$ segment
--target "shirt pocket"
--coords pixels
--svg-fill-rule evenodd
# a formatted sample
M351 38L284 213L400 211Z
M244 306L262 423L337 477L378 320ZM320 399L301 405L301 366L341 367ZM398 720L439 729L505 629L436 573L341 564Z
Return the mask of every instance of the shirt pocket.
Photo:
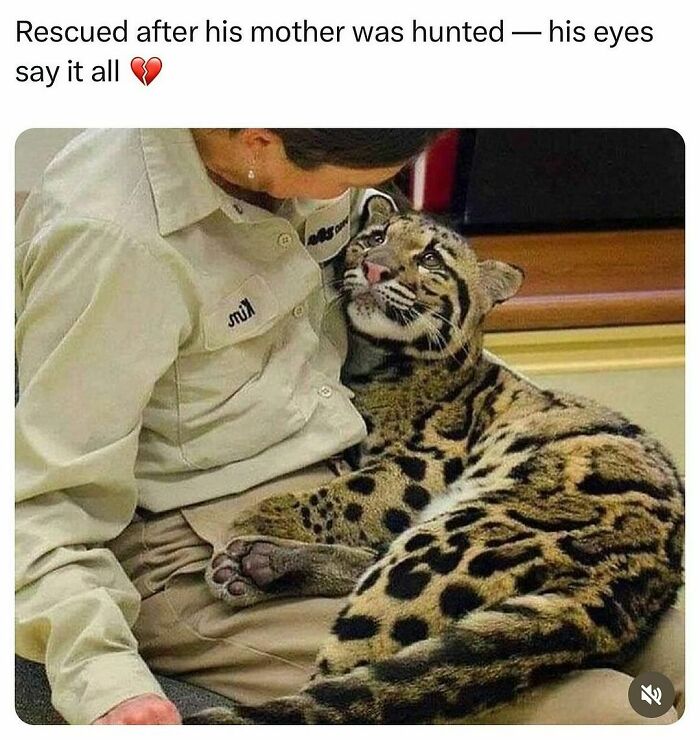
M215 350L240 343L263 333L273 324L280 314L279 304L272 290L263 278L254 274L233 292L220 301L215 307L203 317L204 345L206 350Z
M270 359L284 335L284 326L287 319L269 285L260 276L252 276L202 317L203 347L181 355L176 362L178 417L178 440L183 461L191 468L206 469L253 457L271 445L289 436L302 427L306 420L293 402L293 387L282 378L271 378Z

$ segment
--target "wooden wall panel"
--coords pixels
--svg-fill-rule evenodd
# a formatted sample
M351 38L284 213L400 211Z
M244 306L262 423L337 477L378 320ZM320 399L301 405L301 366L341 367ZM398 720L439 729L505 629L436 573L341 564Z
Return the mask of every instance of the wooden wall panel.
M684 322L684 232L681 228L621 231L533 234L472 237L469 241L481 258L491 257L515 264L525 269L526 277L518 296L495 309L487 323L489 330L512 330Z

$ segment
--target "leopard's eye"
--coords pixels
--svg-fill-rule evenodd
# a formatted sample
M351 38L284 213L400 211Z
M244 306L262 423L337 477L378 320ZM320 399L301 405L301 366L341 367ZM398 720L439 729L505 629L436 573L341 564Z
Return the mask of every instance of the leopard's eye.
M424 267L428 269L432 269L440 267L442 263L442 260L439 254L434 250L430 250L423 253L419 258L419 264Z
M383 244L386 236L386 232L378 231L373 233L368 236L366 241L369 246L379 246Z

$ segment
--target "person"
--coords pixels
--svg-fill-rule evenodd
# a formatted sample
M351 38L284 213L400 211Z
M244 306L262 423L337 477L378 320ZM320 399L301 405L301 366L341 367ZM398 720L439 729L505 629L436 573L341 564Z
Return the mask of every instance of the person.
M304 683L320 640L338 606L336 600L312 600L234 615L205 593L201 570L220 532L212 533L206 521L226 522L257 497L327 480L333 475L324 461L362 439L366 429L339 377L345 350L344 324L332 283L332 260L357 228L367 189L390 179L437 135L433 129L273 129L123 130L86 131L67 146L49 166L21 212L17 226L16 277L16 342L19 378L16 430L17 653L46 665L54 706L70 723L173 723L181 720L150 671L153 666L251 701ZM294 640L275 635L270 622L298 629ZM165 624L172 607L180 610L176 625ZM193 608L200 636L191 634Z
M333 478L332 456L362 439L366 429L339 377L346 350L345 326L334 289L333 260L357 228L370 189L388 179L436 136L431 129L89 130L72 142L50 165L20 214L17 226L16 276L19 395L16 413L16 634L18 655L45 664L54 705L69 723L126 724L177 724L182 719L151 671L174 677L250 704L297 691L311 676L315 655L342 604L341 598L278 599L235 612L209 594L202 575L213 550L227 541L237 514L266 496L318 486ZM624 672L605 669L581 671L531 691L525 698L473 719L478 723L642 723L626 700L631 677L646 669L667 672L682 698L682 668L679 620L670 614L643 653ZM655 722L672 722L677 716L674 708Z

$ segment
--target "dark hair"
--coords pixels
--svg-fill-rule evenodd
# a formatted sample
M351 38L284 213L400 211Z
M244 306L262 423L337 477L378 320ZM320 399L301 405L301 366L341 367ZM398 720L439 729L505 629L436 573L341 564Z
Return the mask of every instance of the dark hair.
M313 128L279 129L271 129L281 138L288 158L301 168L308 170L327 164L359 169L397 165L406 161L418 154L446 129L381 128Z

